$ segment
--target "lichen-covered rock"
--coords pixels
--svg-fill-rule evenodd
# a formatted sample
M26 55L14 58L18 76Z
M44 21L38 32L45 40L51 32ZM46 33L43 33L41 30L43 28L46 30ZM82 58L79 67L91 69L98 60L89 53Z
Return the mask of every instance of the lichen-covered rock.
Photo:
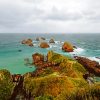
M29 46L33 46L32 39L25 39L27 40L23 40L21 43Z
M64 42L64 44L62 46L62 50L64 50L66 52L73 52L74 48L73 50L73 45L72 44L68 42Z
M43 48L49 48L49 44L46 42L41 42L40 47Z
M50 39L49 43L55 43L54 39Z

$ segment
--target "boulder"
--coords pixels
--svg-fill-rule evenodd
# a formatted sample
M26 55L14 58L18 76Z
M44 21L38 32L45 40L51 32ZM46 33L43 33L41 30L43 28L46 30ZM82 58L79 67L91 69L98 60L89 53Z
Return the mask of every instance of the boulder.
M94 73L95 75L100 76L100 66L98 62L94 61L91 60L84 57L78 57L77 55L76 59L79 63L83 65L90 73Z
M33 46L32 39L25 39L27 40L23 40L21 43L29 46Z
M62 50L64 50L66 52L73 52L74 49L73 48L72 44L68 42L64 42L64 44L62 46Z
M55 43L54 39L50 39L49 43Z
M46 42L41 42L40 47L43 48L49 48L49 44Z

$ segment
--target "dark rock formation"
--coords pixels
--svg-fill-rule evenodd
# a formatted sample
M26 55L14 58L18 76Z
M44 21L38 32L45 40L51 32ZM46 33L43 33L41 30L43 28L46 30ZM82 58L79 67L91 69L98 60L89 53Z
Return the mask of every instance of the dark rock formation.
M49 48L49 44L46 42L41 42L40 47L43 48Z
M50 39L49 43L55 43L54 39Z
M24 40L20 43L30 46L33 46L32 39L26 39L28 40Z
M62 46L62 50L64 50L66 52L73 52L73 48L72 44L68 43L69 42L64 42L64 44Z
M84 57L76 57L76 60L86 68L90 73L94 73L95 75L100 76L100 66L98 62L90 60Z
M45 40L45 38L43 37L38 37L37 36L36 41Z
M74 45L73 48L77 49L76 45L75 47Z

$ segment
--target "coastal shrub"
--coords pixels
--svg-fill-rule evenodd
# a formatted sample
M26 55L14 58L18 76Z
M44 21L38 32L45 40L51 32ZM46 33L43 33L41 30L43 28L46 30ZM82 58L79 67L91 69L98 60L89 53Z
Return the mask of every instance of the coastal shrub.
M30 93L31 93L32 97L36 98L34 99L37 100L99 100L100 92L100 82L99 84L95 84L90 86L87 82L85 79L84 81L83 74L87 72L86 71L84 67L76 61L72 59L65 56L63 56L52 51L49 51L48 54L48 62L52 62L59 63L57 64L59 65L50 67L50 66L43 69L42 70L38 77L31 77L31 75L27 75L24 77L24 81L23 83L24 89L25 89L27 94ZM57 66L58 69L56 70L55 70ZM37 74L38 72L40 70L37 70Z
M62 92L60 91L63 91L66 87L66 90L70 91L73 87L74 87L72 82L71 81L66 78L68 77L60 77L52 74L44 77L38 78L31 78L31 82L30 80L24 80L24 86L26 89L27 90L31 91L32 95L38 96L42 95L46 94L44 95L49 95L56 96Z
M12 81L10 72L6 70L0 70L0 100L8 100L10 97L14 87L14 85Z

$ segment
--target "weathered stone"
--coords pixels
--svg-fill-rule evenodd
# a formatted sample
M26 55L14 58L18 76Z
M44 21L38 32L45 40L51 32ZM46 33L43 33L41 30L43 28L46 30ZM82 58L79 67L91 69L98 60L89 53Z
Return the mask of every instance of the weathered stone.
M44 61L44 56L38 53L36 53L32 55L33 61L33 63L37 63L43 61Z
M50 39L49 43L55 43L54 39Z
M26 39L28 40L24 40L20 43L30 46L33 46L32 39Z
M46 42L41 42L40 47L43 48L49 48L49 44Z
M94 73L95 75L100 76L100 66L98 62L90 60L84 57L76 57L76 60L86 68L90 73Z
M73 48L72 44L71 44L68 42L64 42L63 47L62 45L62 50L64 50L66 52L73 52Z

